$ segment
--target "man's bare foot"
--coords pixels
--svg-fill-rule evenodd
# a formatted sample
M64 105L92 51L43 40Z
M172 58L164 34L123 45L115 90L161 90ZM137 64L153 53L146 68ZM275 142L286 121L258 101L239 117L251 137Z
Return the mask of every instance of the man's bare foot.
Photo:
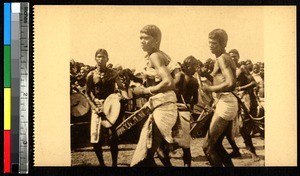
M234 151L232 152L228 155L232 158L236 158L241 157L241 153L238 151Z
M252 161L255 162L259 161L260 160L259 156L253 153L251 153Z

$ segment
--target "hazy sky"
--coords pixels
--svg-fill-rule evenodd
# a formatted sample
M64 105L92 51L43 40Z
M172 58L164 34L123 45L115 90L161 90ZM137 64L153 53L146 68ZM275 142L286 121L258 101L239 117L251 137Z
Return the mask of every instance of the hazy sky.
M142 27L148 24L155 24L161 29L162 35L161 50L164 51L174 60L182 62L185 57L192 55L203 61L210 57L214 58L209 49L208 42L208 33L214 29L221 28L226 30L229 38L227 46L227 51L233 48L239 49L241 60L250 59L255 62L259 61L263 61L264 49L264 8L260 7L230 6L227 7L197 6L108 6L72 6L69 11L70 15L70 27L71 51L70 56L77 61L82 62L86 64L95 65L94 57L95 51L99 48L103 48L107 49L111 63L116 64L120 64L125 67L134 68L141 64L145 54L140 47L139 32Z

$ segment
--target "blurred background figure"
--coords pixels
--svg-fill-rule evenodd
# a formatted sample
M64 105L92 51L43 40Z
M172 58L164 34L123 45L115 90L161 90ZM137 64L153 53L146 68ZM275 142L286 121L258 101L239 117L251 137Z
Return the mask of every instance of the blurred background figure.
M123 70L123 68L120 64L116 64L113 69L119 73L119 72Z
M112 69L113 69L113 64L109 63L107 66L107 68Z
M254 64L253 69L253 71L252 75L255 80L256 81L258 85L255 90L256 95L260 98L264 98L264 82L260 74L260 65L258 64Z

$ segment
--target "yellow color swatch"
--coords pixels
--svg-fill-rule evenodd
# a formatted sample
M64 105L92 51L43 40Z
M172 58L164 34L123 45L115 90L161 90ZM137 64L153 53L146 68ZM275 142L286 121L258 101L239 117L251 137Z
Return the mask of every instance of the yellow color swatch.
M11 88L4 88L4 130L10 130L11 128Z

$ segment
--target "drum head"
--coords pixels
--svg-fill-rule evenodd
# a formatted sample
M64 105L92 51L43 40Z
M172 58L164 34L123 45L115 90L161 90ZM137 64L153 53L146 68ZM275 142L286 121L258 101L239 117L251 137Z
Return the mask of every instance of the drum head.
M90 106L87 99L86 100L85 96L79 93L74 93L76 94L71 94L71 115L75 117L78 117L86 115L89 111L90 110Z
M110 94L105 100L103 106L103 111L106 116L106 119L102 119L102 123L101 121L102 126L107 127L105 128L110 128L116 121L119 115L121 107L120 101L121 97L116 94Z

